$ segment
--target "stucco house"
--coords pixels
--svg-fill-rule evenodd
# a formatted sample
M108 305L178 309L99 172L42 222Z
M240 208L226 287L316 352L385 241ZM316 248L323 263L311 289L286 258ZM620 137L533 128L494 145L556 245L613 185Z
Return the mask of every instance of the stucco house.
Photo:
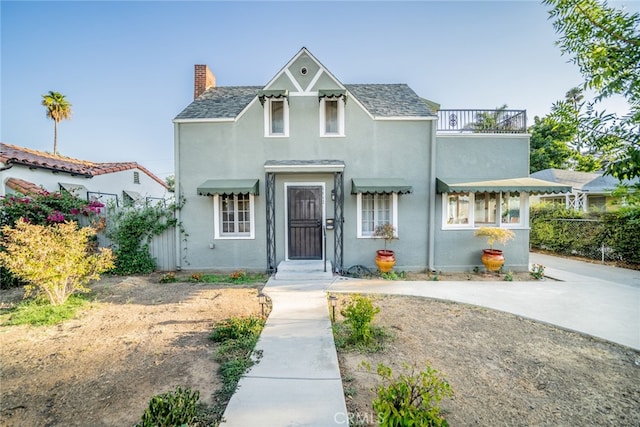
M135 162L100 163L57 155L5 143L0 143L0 196L19 192L25 194L43 189L51 192L60 191L68 191L85 200L98 200L104 203L114 203L119 206L140 203L155 203L166 200L171 195L165 182L142 166Z
M528 269L528 193L560 191L567 187L528 178L529 138L523 111L440 110L434 114L428 103L405 84L343 84L304 47L267 83L259 86L218 87L207 65L195 65L194 101L175 117L176 197L186 201L178 216L184 228L177 254L179 267L186 269L251 270L276 271L280 262L311 259L328 261L335 272L343 272L356 264L375 269L375 251L384 244L372 234L377 225L389 222L395 227L398 239L390 243L397 256L396 270L467 271L480 264L480 251L486 243L472 235L478 226L489 225L512 228L518 235L505 252L507 269Z
M605 211L614 210L624 205L624 201L618 197L612 196L612 192L620 185L635 185L639 180L619 180L615 177L598 172L583 172L550 168L533 173L531 177L554 183L570 186L570 190L562 194L542 194L531 197L531 203L552 203L561 205L569 209L586 212L590 210Z

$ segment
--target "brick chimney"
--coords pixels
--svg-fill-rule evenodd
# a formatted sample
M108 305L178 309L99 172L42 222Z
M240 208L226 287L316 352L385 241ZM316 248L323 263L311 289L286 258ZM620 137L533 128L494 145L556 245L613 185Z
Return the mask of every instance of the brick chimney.
M216 81L215 77L208 67L207 65L196 64L194 67L194 100L200 96L206 89L216 86Z

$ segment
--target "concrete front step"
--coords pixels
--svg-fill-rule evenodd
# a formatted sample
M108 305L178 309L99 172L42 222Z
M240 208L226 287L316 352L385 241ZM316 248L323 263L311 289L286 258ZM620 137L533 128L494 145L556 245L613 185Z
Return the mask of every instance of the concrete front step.
M325 262L321 260L297 260L293 261L283 261L279 263L275 277L276 280L331 280L333 277L331 262L327 261L326 264L326 273L325 270Z

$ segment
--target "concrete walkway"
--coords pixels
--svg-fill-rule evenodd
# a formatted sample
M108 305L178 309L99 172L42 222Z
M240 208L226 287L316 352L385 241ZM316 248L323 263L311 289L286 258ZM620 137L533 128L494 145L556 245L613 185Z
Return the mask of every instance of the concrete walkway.
M271 427L297 426L322 427L345 424L347 413L338 362L332 332L327 301L327 289L333 280L278 280L272 277L263 290L273 302L273 309L269 316L256 348L263 356L240 381L238 389L231 399L226 409L222 425L240 427L258 426Z
M267 427L348 425L346 408L327 304L327 292L372 293L419 296L454 301L496 309L594 336L640 350L640 272L534 254L530 254L530 262L546 265L546 276L565 281L547 280L536 282L424 282L369 280L339 278L330 279L320 273L317 280L291 279L302 272L293 269L290 276L281 273L270 279L263 290L273 301L273 309L255 349L263 356L240 381L238 389L227 406L222 425L238 427L260 426Z
M499 310L586 334L640 350L640 272L540 255L531 253L530 262L543 264L547 267L545 272L548 277L566 281L547 280L528 282L469 282L426 282L344 279L336 281L329 290L333 292L352 292L419 296L465 303Z

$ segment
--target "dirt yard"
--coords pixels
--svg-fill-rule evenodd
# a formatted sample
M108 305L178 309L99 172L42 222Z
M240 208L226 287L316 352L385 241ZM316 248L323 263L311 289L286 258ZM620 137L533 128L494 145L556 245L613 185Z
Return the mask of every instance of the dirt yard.
M233 316L259 314L256 288L183 283L158 284L158 275L122 278L109 277L93 285L97 300L76 319L52 327L0 326L2 370L0 374L0 426L130 426L139 420L151 397L181 385L200 390L202 400L208 403L219 384L215 374L217 366L211 358L216 346L207 338L216 321ZM377 381L377 375L365 373L358 365L368 359L374 367L381 361L396 368L403 361L420 365L428 361L446 377L457 395L442 405L452 426L483 425L599 425L640 426L640 352L494 311L409 297L381 297L376 302L382 309L377 322L393 331L396 337L385 351L366 355L351 353L340 356L349 395L347 401L357 425L366 425L371 418L372 389ZM21 299L18 290L0 291L0 305L5 307Z

